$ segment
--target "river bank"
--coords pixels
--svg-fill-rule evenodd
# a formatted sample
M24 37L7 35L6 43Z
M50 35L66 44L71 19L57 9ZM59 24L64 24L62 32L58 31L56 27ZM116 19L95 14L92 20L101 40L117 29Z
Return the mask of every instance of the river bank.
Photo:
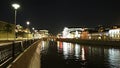
M112 40L96 40L82 39L74 39L64 38L66 39L62 38L58 38L55 40L60 41L64 42L62 41L67 42L78 43L83 44L96 45L100 45L103 46L101 45L108 46L120 46L120 41Z

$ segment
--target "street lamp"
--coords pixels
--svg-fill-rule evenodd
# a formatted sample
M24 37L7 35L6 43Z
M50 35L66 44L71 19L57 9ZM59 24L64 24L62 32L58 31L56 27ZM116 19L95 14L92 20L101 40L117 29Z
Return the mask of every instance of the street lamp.
M34 27L32 29L34 32Z
M15 27L14 28L14 44L12 46L12 56L14 59L15 55L15 47L13 46L15 46L16 34L15 30L16 28L16 21L17 9L20 8L20 5L16 3L13 3L12 6L15 10L15 12L14 23Z
M13 3L12 6L15 10L15 15L14 19L15 17L14 22L15 26L14 31L16 28L16 19L17 13L17 9L20 8L20 5L16 3ZM16 37L16 31L15 34L14 32L15 36L14 41Z
M29 27L30 22L28 21L26 23Z
M30 22L28 21L26 22L28 30L28 34L29 36L29 26ZM28 38L28 36L26 37Z
M33 32L33 41L34 39L34 32L35 28L34 27L32 28Z
M28 21L26 22L28 31L29 33L29 28L30 22Z

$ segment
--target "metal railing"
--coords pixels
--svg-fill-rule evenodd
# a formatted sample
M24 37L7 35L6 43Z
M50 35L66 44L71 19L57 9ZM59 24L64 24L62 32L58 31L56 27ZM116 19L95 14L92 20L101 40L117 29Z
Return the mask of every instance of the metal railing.
M16 41L2 44L0 44L0 68L2 67L2 68L7 66L8 65L21 53L33 43L38 40L25 40L23 41Z

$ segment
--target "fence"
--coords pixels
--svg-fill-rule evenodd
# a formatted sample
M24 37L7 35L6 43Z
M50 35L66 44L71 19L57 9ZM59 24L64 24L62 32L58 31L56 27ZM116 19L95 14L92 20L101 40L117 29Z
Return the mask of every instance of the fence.
M26 40L24 41L16 41L8 43L7 43L0 45L0 68L2 67L3 68L7 66L9 64L21 53L33 43L38 40Z

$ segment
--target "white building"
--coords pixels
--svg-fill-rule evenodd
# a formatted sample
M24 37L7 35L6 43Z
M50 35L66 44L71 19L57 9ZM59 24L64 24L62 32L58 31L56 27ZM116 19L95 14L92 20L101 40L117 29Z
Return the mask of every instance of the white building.
M120 28L116 29L110 29L109 32L109 37L112 39L120 39Z
M80 34L83 30L84 32L85 27L84 29L82 28L69 28L65 27L62 33L62 37L65 38L80 38Z

